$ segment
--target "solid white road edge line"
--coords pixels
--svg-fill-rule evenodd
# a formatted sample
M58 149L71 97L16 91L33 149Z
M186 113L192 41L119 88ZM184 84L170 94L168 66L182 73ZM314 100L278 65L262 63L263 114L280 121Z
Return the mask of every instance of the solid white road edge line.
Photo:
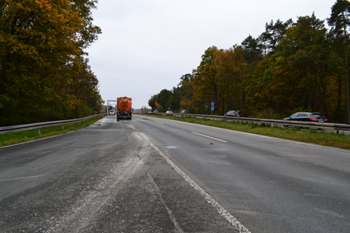
M212 139L226 143L227 143L227 141L216 138L201 134L194 132L191 133L204 137Z
M179 174L196 190L205 198L207 202L217 209L218 213L223 217L231 224L241 233L250 233L250 231L242 224L235 218L222 206L207 193L196 183L186 174L174 163L159 149L154 145L150 142L149 142L151 147L153 147L172 167Z

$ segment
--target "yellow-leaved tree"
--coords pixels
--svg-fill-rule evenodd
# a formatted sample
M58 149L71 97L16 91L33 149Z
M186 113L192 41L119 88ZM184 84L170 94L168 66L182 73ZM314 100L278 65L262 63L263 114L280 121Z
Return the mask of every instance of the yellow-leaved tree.
M58 0L2 0L0 4L0 120L0 126L17 124L74 117L74 111L73 100L79 98L69 91L74 83L74 77L79 76L75 71L92 73L81 61L84 50L96 37L102 31L97 27L92 25L91 10L94 6L95 1L84 0L80 1Z

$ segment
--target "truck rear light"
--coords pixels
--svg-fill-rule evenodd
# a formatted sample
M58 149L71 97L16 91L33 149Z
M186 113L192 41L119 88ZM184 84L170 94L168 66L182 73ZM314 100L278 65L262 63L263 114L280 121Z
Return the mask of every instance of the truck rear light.
M235 114L232 114L232 116L235 116Z
M310 118L310 121L317 121L317 118Z

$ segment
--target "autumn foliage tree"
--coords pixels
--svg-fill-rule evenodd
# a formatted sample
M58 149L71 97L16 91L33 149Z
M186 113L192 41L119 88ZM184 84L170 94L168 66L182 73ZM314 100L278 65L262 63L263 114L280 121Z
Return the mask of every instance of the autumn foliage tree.
M350 95L349 86L348 51L348 28L350 25L350 2L346 0L337 0L335 4L332 7L331 17L328 20L329 25L332 26L332 31L337 38L342 38L343 42L344 54L345 81L346 97L346 105L347 121L350 125Z
M220 49L215 46L211 46L204 51L200 64L187 76L182 76L177 88L182 91L181 107L195 113L202 113L211 114L211 102L215 103L215 113L220 115L230 110L240 110L245 116L260 117L283 118L296 111L312 111L324 113L333 122L350 123L349 116L349 91L347 51L348 47L348 28L350 24L350 2L346 0L337 0L333 6L328 23L332 28L326 28L324 20L318 19L314 13L309 16L299 16L296 22L289 20L285 22L279 20L266 23L264 32L256 38L250 35L239 45L235 45L228 49Z
M59 0L24 0L20 1L10 0L1 0L0 6L0 126L33 122L69 118L90 114L99 108L101 98L98 89L98 81L90 69L84 56L84 49L90 45L101 31L99 27L92 25L91 9L95 7L96 1L84 0L79 1ZM80 86L85 86L80 92L85 91L84 95L77 92Z

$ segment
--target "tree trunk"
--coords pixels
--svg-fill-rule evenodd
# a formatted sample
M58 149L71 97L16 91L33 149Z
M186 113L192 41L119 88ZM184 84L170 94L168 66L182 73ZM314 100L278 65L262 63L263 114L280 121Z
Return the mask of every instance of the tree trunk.
M346 29L346 25L344 22L344 37L345 55L345 65L346 83L346 95L347 111L347 123L350 124L350 106L349 89L349 81L348 68L348 64L347 47L347 40ZM345 23L345 14L343 10L343 19Z
M343 121L341 108L342 100L342 77L343 76L339 75L338 82L338 92L337 103L336 114L337 118L337 122L341 122Z
M346 77L346 96L347 100L346 98L347 106L347 123L350 124L350 106L349 89L349 83L348 66L348 61L347 50L347 46L345 45L346 46L345 49L345 61ZM346 42L346 38L345 36L345 40Z

